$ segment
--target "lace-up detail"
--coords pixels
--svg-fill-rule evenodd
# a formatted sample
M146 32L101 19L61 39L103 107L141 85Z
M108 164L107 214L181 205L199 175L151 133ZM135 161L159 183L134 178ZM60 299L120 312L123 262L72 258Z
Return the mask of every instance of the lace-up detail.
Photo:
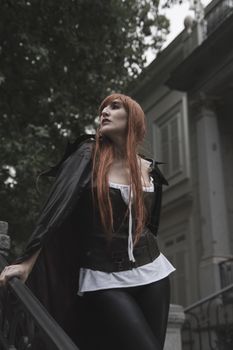
M133 197L133 193L132 189L130 192L130 189L131 185L129 185L121 184L109 181L109 186L120 190L122 198L127 205L128 205L129 211L129 222L128 241L128 252L129 260L133 262L135 262L135 260L133 252L133 242L132 225L133 221L132 216L132 209ZM150 181L151 185L149 186L143 186L143 191L148 192L153 192L154 190L154 186L151 178Z

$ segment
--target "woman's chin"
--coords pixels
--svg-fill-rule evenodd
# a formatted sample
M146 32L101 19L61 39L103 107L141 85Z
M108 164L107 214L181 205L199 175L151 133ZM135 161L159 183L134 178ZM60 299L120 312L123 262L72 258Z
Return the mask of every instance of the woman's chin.
M100 129L101 135L105 137L109 137L114 134L114 130L113 130L110 128L106 126L105 126Z

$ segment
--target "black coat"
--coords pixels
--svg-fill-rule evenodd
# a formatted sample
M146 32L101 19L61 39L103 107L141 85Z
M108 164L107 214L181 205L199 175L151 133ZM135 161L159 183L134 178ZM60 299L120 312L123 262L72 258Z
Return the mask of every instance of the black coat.
M43 174L50 176L56 176L56 178L38 221L35 229L27 245L24 254L16 260L19 263L25 260L41 247L41 251L29 277L27 283L38 298L62 327L72 336L72 327L76 322L76 310L78 283L79 259L77 251L79 236L73 220L81 209L81 204L79 200L83 189L91 181L92 156L93 148L95 141L94 137L85 136L69 146L63 158L59 164ZM151 222L149 227L154 234L157 234L161 204L162 184L168 184L158 168L157 163L152 161L151 170L151 175L154 179L156 199Z

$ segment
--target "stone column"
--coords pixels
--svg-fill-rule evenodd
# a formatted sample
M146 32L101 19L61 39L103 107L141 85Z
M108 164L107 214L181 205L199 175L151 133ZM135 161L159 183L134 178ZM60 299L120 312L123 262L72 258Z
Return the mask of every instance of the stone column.
M8 223L3 221L0 221L0 254L5 255L3 256L8 256L9 248L10 250L10 238L8 234Z
M168 326L165 343L164 350L182 350L181 331L181 329L185 319L185 315L182 306L178 305L171 304L169 313Z
M220 285L219 262L228 258L230 254L229 245L229 231L228 226L225 193L220 141L217 116L211 105L206 101L202 102L201 108L197 120L197 143L198 165L199 191L201 227L201 233L203 252L200 264L200 288L201 298L220 289Z

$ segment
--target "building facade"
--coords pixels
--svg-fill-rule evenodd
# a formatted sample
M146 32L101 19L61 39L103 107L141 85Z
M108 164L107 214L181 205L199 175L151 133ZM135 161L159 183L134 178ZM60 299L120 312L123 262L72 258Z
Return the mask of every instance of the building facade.
M205 10L205 17L193 22L189 19L187 23L188 29L183 31L142 73L131 93L141 104L146 112L148 131L147 138L144 146L148 155L164 163L162 169L169 183L168 187L164 188L163 199L163 207L160 225L160 245L163 252L173 263L177 269L172 278L172 302L186 306L222 288L222 276L219 263L226 261L230 264L233 256L233 0L213 0Z

